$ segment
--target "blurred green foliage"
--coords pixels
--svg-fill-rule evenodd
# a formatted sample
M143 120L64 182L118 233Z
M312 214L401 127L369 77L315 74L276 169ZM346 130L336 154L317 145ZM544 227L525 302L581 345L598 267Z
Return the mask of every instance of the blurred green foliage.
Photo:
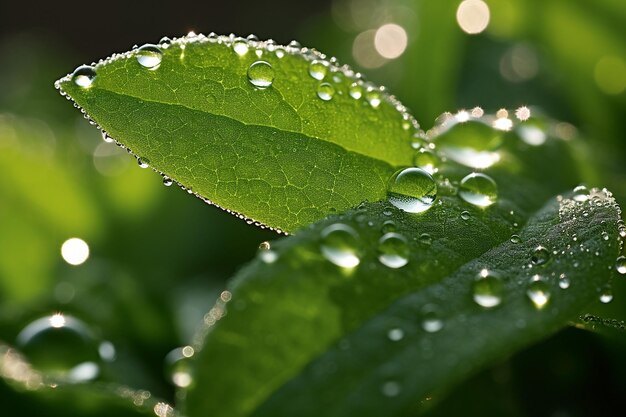
M57 96L51 84L71 66L81 64L64 45L52 45L47 39L23 34L0 39L0 165L3 175L0 185L0 342L13 346L22 328L35 319L59 311L81 318L101 340L109 340L116 346L116 360L103 365L99 380L145 390L172 403L175 399L174 388L164 370L164 359L169 351L190 341L230 275L253 256L260 241L276 238L273 234L253 227L176 189L164 188L158 175L138 168L133 159L101 139L99 133ZM352 64L376 82L386 85L409 108L426 129L440 113L479 105L488 110L532 104L576 127L588 143L591 154L587 158L599 174L591 185L611 188L622 207L626 201L626 117L626 4L621 0L533 0L487 1L492 13L489 27L482 34L471 37L460 30L454 17L459 1L401 0L335 0L329 9L307 19L293 38ZM625 333L617 331L601 336L572 328L481 373L444 398L432 398L431 415L606 415L624 405L623 388L626 384ZM82 399L74 414L87 415L107 394L98 386L92 394L68 392L67 397L15 387L7 371L6 352L2 350L5 368L0 367L0 401L13 410L12 415L73 415L62 410L64 398ZM374 30L391 21L405 28L409 41L405 54L376 68L365 68L353 58L354 40L363 32ZM69 266L60 255L61 243L74 235L87 241L91 250L90 258L81 266ZM596 315L626 319L626 281L620 276L613 283L614 302L594 307ZM122 401L92 415L134 415L133 401ZM212 31L210 22L200 30Z

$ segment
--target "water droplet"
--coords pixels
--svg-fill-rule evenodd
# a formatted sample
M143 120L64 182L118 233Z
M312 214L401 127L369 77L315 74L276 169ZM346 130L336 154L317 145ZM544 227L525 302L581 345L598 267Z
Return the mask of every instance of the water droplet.
M521 239L519 235L513 234L510 239L511 243L512 243L516 244L521 242Z
M608 241L609 239L609 234L605 231L604 230L601 234L601 235L603 239L603 240Z
M267 264L271 264L277 261L278 259L278 253L273 250L269 249L261 249L263 250L259 250L258 255L262 262L266 263Z
M266 61L255 61L248 69L247 74L249 82L256 87L260 89L264 89L270 87L272 84L275 76L273 67Z
M440 131L435 137L437 145L445 155L446 157L466 166L476 169L484 169L491 166L500 160L500 154L495 150L502 144L502 132L495 130L489 125L478 120L462 121L469 117L469 114L460 112L456 117L446 119L445 124L439 127ZM459 115L463 115L459 120Z
M431 174L438 172L439 159L437 155L431 150L422 148L416 153L414 157L413 162L415 166L423 169Z
M432 243L432 237L427 233L422 233L419 238L419 239L422 244L429 245Z
M379 241L378 248L379 255L378 258L381 263L387 267L396 269L404 266L408 263L410 251L406 238L401 234L390 232L382 236Z
M564 274L561 274L559 278L558 284L561 289L568 289L570 286L570 281L568 277Z
M190 346L185 346L183 347L177 348L168 353L165 358L165 371L168 378L175 386L182 388L189 387L193 381L192 377L190 359L195 354L194 349Z
M497 201L497 186L494 180L485 174L481 173L471 173L461 180L459 188L459 196L468 203L481 207L486 207L491 205Z
M317 96L321 99L325 101L328 101L332 99L335 93L335 88L329 83L322 83L318 86L317 91Z
M431 174L420 168L406 168L396 172L391 178L389 182L387 195L390 203L403 211L411 213L420 213L430 208L436 199L437 191L437 185Z
M617 272L623 275L626 274L626 257L624 256L619 256L616 260L616 265L615 265Z
M152 70L157 69L160 65L162 61L163 54L161 50L155 45L150 44L146 44L139 48L136 53L136 58L139 64L144 67Z
M606 286L608 287L603 288L603 289L600 295L599 299L601 303L606 304L610 303L613 299L613 295L610 287Z
M500 276L494 272L483 269L476 277L473 284L473 300L479 305L485 308L492 308L498 306L502 301L502 297L504 286Z
M461 219L465 221L469 220L471 217L470 213L467 211L462 211L460 215Z
M61 247L61 255L64 260L69 264L75 266L83 264L89 257L90 252L88 244L83 240L79 238L70 238L63 243Z
M324 228L321 234L322 239L321 250L324 257L335 265L346 268L354 268L360 263L359 250L359 236L355 230L349 226L341 223L337 223Z
M241 38L237 38L233 43L233 49L235 53L239 56L243 56L247 54L249 47L248 43L245 39Z
M444 322L441 320L439 311L437 307L433 305L426 305L422 310L422 320L421 324L423 329L427 332L432 333L440 331L444 327Z
M383 222L382 229L381 229L383 233L395 232L396 230L396 225L394 221L392 220L387 220Z
M551 296L550 289L547 283L542 277L538 275L534 275L531 279L528 285L526 293L528 297L533 304L537 309L541 309L545 307L549 301Z
M394 381L387 381L381 386L381 390L383 394L387 397L395 397L399 395L401 391L401 387L400 384Z
M328 69L328 63L324 61L314 60L309 64L309 72L310 76L317 80L323 80L327 73Z
M88 381L96 378L101 370L99 366L101 358L98 349L99 343L87 325L80 320L73 317L57 313L34 321L27 325L17 336L16 343L21 351L35 368L53 377L70 382L79 382Z
M83 88L87 88L91 87L96 77L96 72L94 67L86 65L82 65L75 69L72 75L72 81L78 86Z
M578 185L580 186L575 187L573 191L573 199L578 202L584 202L588 200L589 198L589 191L586 186L582 185Z
M140 168L148 168L149 166L150 161L146 158L139 157L137 160Z
M550 260L550 253L548 249L542 246L537 246L534 250L532 255L531 260L534 265L542 265L546 263Z
M162 48L166 49L171 45L172 41L169 37L165 36L160 39L159 44Z
M389 330L387 334L388 338L392 341L399 341L403 339L404 335L404 331L400 328L394 328Z
M102 137L103 141L107 143L111 143L114 142L114 139L108 135L109 134L104 131L102 131Z
M359 84L355 82L350 85L349 90L349 94L353 99L357 99L357 100L361 98L363 94L363 89Z
M370 105L374 108L378 108L381 103L381 92L375 89L368 89L366 93L366 99Z
M271 246L270 242L266 241L264 241L260 243L258 249L261 251L271 250Z
M163 185L167 187L171 186L173 184L173 180L169 177L165 176L163 178Z

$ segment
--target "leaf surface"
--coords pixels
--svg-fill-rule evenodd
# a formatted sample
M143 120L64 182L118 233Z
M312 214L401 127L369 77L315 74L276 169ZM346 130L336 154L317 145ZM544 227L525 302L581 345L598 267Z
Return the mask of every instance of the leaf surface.
M296 47L278 47L270 42L245 41L231 37L206 37L199 35L176 40L169 45L161 44L162 62L150 70L139 63L142 51L137 49L110 58L95 65L95 77L88 87L77 86L71 74L58 81L57 86L110 135L155 169L172 178L204 199L257 223L286 231L292 231L336 211L343 211L365 200L375 201L384 198L388 179L398 167L412 164L412 137L417 131L417 124L400 103L377 87L363 81L347 67L339 67L314 50ZM248 78L256 79L250 67L260 61L270 64L270 87L258 88Z

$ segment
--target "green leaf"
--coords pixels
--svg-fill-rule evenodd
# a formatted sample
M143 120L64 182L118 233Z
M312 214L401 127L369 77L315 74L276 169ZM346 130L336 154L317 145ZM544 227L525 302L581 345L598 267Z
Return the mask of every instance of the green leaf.
M333 212L341 212L365 200L376 201L385 197L388 178L401 166L411 165L413 153L411 144L418 125L400 103L377 87L363 81L348 67L339 67L317 51L296 47L278 47L270 42L245 41L227 37L206 37L200 35L186 37L161 46L162 62L150 70L137 62L143 53L141 48L112 57L95 65L95 80L87 87L80 87L68 76L58 81L56 85L103 129L155 169L172 178L204 199L255 222L289 232L320 219ZM258 88L249 81L248 71L257 60L271 64L266 81L273 77L270 87ZM320 61L318 67L310 68L313 61ZM316 78L310 75L311 70L317 70Z
M228 314L209 330L204 348L197 354L195 382L187 396L187 410L191 416L207 413L218 416L281 415L370 415L357 404L381 401L381 386L391 378L378 368L375 361L390 361L381 368L404 369L408 373L392 376L403 383L402 395L414 399L433 390L445 388L476 369L566 325L581 309L597 296L600 285L608 280L607 265L612 265L617 254L617 210L611 198L596 190L595 195L607 205L596 209L594 198L574 205L568 198L559 202L550 196L578 184L580 174L572 155L572 143L549 135L551 124L534 118L506 133L480 124L492 119L485 117L463 123L446 122L429 133L447 161L438 164L438 201L427 211L413 216L382 203L367 204L338 217L327 219L291 238L276 243L275 248L240 273L231 285L232 301L219 303L207 316L208 325L219 320L228 306ZM458 184L472 169L451 160L473 164L492 152L495 146L499 160L484 171L498 182L498 202L486 208L474 207L458 197ZM320 252L325 228L337 222L351 226L358 234L360 265L348 271L327 261ZM496 269L504 284L503 305L486 312L473 302L469 292L476 275L483 269ZM378 242L391 221L396 232L407 238L410 255L408 264L396 270L378 263ZM525 294L529 279L536 274L544 275L552 288L553 300L543 311L535 311ZM420 316L414 310L395 312L406 303L418 310L428 303L438 305L446 326L441 332L430 335L421 330ZM403 329L403 347L416 353L408 362L388 349L387 331L396 327ZM546 265L532 265L533 252L540 245L557 252ZM578 242L591 250L575 260L571 256L572 235L576 233ZM479 348L471 341L461 342L470 330L492 340ZM431 369L430 361L438 361L438 372L420 374L407 385L416 366ZM555 282L561 273L569 274L572 289L563 292ZM348 346L354 361L339 362L332 359ZM369 383L355 398L340 389ZM535 129L546 142L530 144L528 134ZM460 370L447 358L454 356L467 365ZM458 137L471 137L472 146L464 148ZM317 385L317 377L324 379L330 392ZM467 329L459 323L464 317L473 329ZM516 233L522 242L514 244L509 239ZM398 413L408 405L403 401L397 402ZM458 157L478 152L479 159ZM427 358L428 346L439 356ZM608 232L609 241L602 240L600 230ZM467 349L457 349L459 342L468 344ZM577 211L577 218L571 218L568 210ZM577 282L585 280L586 284L575 288ZM594 262L584 263L588 255Z
M225 316L212 327L202 350L198 353L194 386L187 394L187 413L191 416L209 415L248 416L290 416L401 415L428 394L442 390L488 363L556 331L597 298L618 253L617 235L618 207L608 193L595 189L587 203L577 203L568 197L552 199L517 232L520 243L509 241L512 225L509 203L502 201L487 211L474 210L456 197L441 197L441 204L420 215L410 215L380 203L369 204L339 217L329 219L276 244L277 261L264 265L261 259L242 271L231 289L232 300L217 305L207 316L211 322ZM336 223L349 224L359 235L361 263L355 269L342 269L327 261L320 251L324 228ZM395 270L379 263L377 243L386 220L394 221L396 232L408 238L411 258L406 266ZM500 277L502 285L501 304L489 310L473 302L472 285L484 268ZM527 295L533 275L540 275L552 296L543 309L535 307ZM548 262L533 264L532 259L539 244L550 250ZM424 331L431 309L443 327L435 333ZM558 288L559 275L566 274L572 285L566 290ZM471 209L471 218L463 221L459 212ZM432 242L417 238L427 232ZM572 235L577 234L577 245L572 249ZM608 233L609 241L604 240L602 232ZM578 251L578 244L590 251Z

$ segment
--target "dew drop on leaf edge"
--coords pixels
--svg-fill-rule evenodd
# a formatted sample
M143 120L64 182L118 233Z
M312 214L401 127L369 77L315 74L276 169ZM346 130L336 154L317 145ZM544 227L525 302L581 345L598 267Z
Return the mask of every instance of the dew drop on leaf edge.
M402 210L409 213L419 213L428 210L433 204L437 195L437 185L431 174L420 168L413 167L398 170L391 178L388 184L387 196L390 203Z
M150 44L146 44L139 48L136 53L136 58L138 63L142 66L148 69L157 69L160 65L162 60L163 54L160 48L155 45Z
M274 76L275 76L273 67L268 62L264 61L256 61L250 65L247 72L247 76L250 83L254 86L260 89L264 89L270 87L274 80Z
M96 72L94 67L86 65L82 65L75 69L72 75L72 81L78 86L82 88L87 88L91 87L96 77Z

